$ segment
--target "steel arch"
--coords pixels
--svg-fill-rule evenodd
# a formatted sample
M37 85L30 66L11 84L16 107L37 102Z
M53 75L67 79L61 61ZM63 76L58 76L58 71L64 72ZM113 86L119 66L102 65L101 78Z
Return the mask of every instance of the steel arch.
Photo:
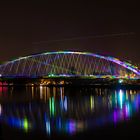
M140 77L140 70L135 66L127 62L120 61L119 59L109 56L105 56L87 52L83 52L65 51L58 51L56 52L48 52L21 57L17 59L10 61L7 62L1 65L0 66L0 74L3 76L30 76L28 77L37 76L89 76L102 77L108 75L112 76L113 77L119 77L136 78Z

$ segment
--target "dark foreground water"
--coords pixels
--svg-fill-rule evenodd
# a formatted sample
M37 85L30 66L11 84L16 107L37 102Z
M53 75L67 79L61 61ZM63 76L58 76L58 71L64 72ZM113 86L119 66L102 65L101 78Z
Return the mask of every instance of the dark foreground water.
M134 139L136 136L140 136L140 91L138 90L109 89L105 88L93 88L80 87L76 88L52 87L45 87L41 86L39 87L0 87L0 140L6 140L11 139L15 140L18 139L22 140L33 139L81 139L107 138L110 139L126 137L130 138L131 135Z

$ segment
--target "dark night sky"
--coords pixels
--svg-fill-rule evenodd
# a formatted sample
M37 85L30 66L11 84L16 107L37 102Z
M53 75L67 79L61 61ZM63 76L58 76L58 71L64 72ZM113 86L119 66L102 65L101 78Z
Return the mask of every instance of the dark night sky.
M86 51L106 55L110 55L118 58L130 60L134 63L140 63L140 40L140 17L138 4L133 1L130 3L109 2L95 3L96 2L88 3L67 3L61 3L60 1L57 3L44 3L32 1L33 2L15 2L10 2L0 3L0 61L6 61L16 57L23 56L31 54L38 53L45 51L68 50ZM118 34L115 36L113 35Z

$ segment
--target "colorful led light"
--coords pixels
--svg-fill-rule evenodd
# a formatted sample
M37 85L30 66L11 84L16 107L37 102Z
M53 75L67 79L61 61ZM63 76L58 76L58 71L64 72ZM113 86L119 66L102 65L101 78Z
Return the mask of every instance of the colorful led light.
M26 132L29 128L29 126L27 118L26 117L23 121L23 127L25 131L26 129Z
M4 64L0 65L0 67L8 64L11 63L22 60L35 57L40 56L46 55L59 54L74 54L83 55L95 57L106 60L110 60L109 61L117 64L129 70L130 70L139 76L140 76L140 70L136 67L138 66L135 66L127 62L123 62L116 58L108 56L104 56L92 53L86 52L82 52L66 51L59 51L55 52L47 52L39 54L30 55L30 56L21 57L12 61L10 61Z

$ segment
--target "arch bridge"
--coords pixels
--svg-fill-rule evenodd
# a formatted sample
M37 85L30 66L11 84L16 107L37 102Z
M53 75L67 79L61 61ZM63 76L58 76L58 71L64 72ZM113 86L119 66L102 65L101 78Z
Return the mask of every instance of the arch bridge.
M120 78L135 79L140 78L140 70L135 66L127 62L122 61L116 58L109 56L105 56L87 52L62 51L59 51L55 52L48 52L22 57L16 59L5 63L0 65L0 76L3 77L30 77L28 78L37 77L43 77L41 78L50 77L69 77L100 78Z

